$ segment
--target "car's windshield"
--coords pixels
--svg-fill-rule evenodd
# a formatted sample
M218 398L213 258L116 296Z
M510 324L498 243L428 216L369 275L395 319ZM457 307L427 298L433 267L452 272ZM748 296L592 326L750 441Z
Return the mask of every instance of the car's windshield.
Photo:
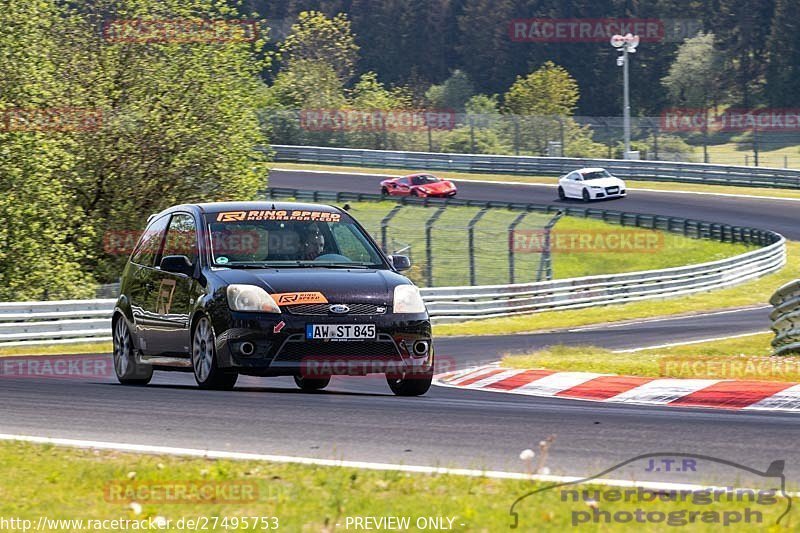
M433 176L429 175L422 175L413 177L413 185L423 185L435 183L439 181L439 179Z
M612 176L608 171L604 170L597 171L587 172L582 174L584 180L587 181L605 178L612 177Z
M378 251L365 234L348 215L324 211L262 210L231 212L213 213L206 215L210 241L211 261L214 266L235 267L356 267L387 268Z

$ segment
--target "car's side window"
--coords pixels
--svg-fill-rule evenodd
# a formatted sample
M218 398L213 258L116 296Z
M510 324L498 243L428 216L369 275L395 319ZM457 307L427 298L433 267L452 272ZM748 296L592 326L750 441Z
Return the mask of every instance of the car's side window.
M171 219L167 233L166 240L162 256L173 255L183 255L187 256L192 264L196 264L198 257L197 229L193 216L185 213L176 213Z
M170 216L164 216L150 223L143 233L131 257L131 262L144 266L152 267L155 263L156 258L159 254L169 220Z

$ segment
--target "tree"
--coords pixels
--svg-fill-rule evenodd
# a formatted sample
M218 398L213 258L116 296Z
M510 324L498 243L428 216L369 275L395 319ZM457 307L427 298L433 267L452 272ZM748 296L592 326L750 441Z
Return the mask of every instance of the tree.
M316 11L306 11L299 14L298 19L291 29L291 33L281 45L280 50L283 60L290 70L296 62L321 62L333 68L343 82L348 80L354 75L358 52L359 48L351 31L351 24L347 16L341 13L331 18L327 18L323 13Z
M69 132L52 130L43 122L31 122L25 119L66 103L66 93L54 65L54 58L63 52L54 37L61 22L59 9L52 3L5 0L0 3L0 25L4 29L0 36L0 118L0 206L0 300L28 300L93 296L93 284L78 263L79 254L76 245L70 242L64 228L81 215L69 206L67 192L59 179L59 172L75 163Z
M766 46L770 25L773 19L775 8L775 0L762 0L755 2L748 0L717 0L717 6L711 21L711 29L715 35L718 46L724 54L726 74L732 81L737 91L737 96L744 107L751 107L757 103L757 98L761 89L766 65ZM796 12L791 12L788 17L796 17Z
M772 28L768 41L768 64L766 72L766 93L769 104L775 107L797 107L800 103L800 97L797 90L800 85L800 23L797 11L800 6L796 0L777 0L772 24Z
M74 78L77 105L100 105L109 112L100 129L82 137L77 147L78 163L65 174L76 210L81 214L70 227L74 242L90 238L92 245L86 248L86 260L102 279L115 279L126 257L101 255L95 264L96 251L102 248L102 236L99 231L133 230L142 227L148 215L175 203L253 198L267 176L266 157L255 148L268 145L256 111L264 105L266 88L258 75L269 63L261 60L264 39L223 41L203 40L189 44L176 41L143 42L109 41L91 30L104 20L161 19L229 20L237 16L236 11L212 0L99 0L87 7L67 13L74 26L62 45L70 50L71 63L61 69L81 70L82 76Z
M507 111L513 114L512 121L514 144L517 150L529 150L537 154L546 154L548 150L548 143L552 141L560 142L563 149L575 130L578 126L569 118L575 110L579 97L578 84L565 68L548 61L539 69L525 77L518 77L504 97Z
M520 115L571 115L575 110L579 97L579 89L576 81L566 69L548 61L542 67L525 77L518 77L505 96L505 105L510 112Z
M722 86L720 78L722 63L722 58L715 46L715 38L713 34L707 33L686 39L678 49L675 59L669 69L669 74L662 79L662 83L667 90L673 104L689 107L705 109L711 105L716 105L720 101Z
M425 95L429 103L431 109L446 110L452 110L456 112L464 112L467 101L475 94L474 85L467 74L460 70L455 70L447 80L440 85L434 85L429 88Z

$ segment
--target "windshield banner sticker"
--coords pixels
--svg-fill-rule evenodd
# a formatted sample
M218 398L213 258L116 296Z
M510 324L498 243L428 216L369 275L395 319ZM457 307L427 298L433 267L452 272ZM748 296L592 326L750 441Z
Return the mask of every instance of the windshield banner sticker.
M286 221L311 221L334 222L340 222L341 218L341 214L337 213L322 211L292 210L252 210L246 211L221 212L217 214L216 222L232 222L269 220Z

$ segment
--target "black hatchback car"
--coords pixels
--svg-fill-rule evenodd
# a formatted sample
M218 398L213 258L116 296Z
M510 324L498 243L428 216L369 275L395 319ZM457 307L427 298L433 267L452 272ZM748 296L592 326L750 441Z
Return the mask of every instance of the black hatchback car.
M270 202L236 202L175 206L151 217L124 270L120 294L113 316L114 367L119 381L124 384L148 384L155 370L192 371L200 388L231 389L240 374L259 376L293 376L300 389L315 390L327 387L332 375L384 374L393 393L409 397L426 393L431 384L434 370L434 355L429 317L417 287L399 272L411 266L406 256L386 256L357 221L340 208L313 204Z

